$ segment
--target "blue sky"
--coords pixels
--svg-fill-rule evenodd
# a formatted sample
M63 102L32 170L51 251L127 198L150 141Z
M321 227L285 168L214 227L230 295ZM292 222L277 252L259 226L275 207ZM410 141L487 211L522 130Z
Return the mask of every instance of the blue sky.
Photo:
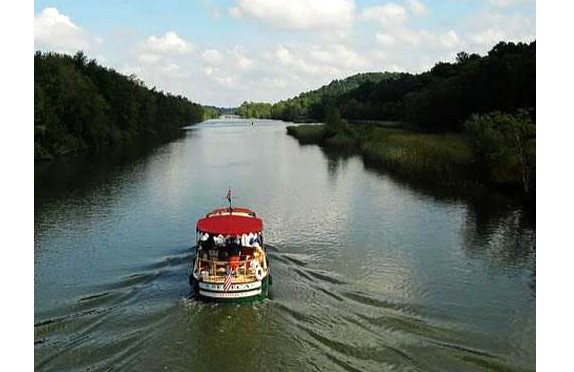
M124 74L136 74L147 86L185 96L196 102L227 107L239 105L243 100L275 102L359 72L376 71L397 71L420 72L427 70L439 61L452 61L458 51L485 53L499 41L533 41L536 37L536 17L535 0L449 0L437 1L413 0L380 1L368 0L163 0L84 1L70 0L52 1L36 0L34 4L34 50L53 51L73 54L80 49L106 67L111 67Z

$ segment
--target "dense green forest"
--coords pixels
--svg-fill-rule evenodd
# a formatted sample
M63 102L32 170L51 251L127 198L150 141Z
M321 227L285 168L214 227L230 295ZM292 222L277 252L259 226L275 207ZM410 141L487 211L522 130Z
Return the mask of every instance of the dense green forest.
M271 118L291 121L302 121L309 120L324 121L331 110L337 107L343 119L354 120L400 121L411 127L431 132L452 131L463 131L465 121L473 114L483 114L496 111L514 113L521 108L529 111L534 121L535 115L536 91L536 42L527 43L499 42L484 56L459 52L455 63L440 62L428 71L420 74L398 73L371 73L355 75L343 80L336 80L327 85L315 90L301 94L297 97L275 103L271 109Z
M237 109L235 108L229 108L205 105L203 106L204 110L204 116L205 120L210 119L214 119L218 118L222 115L235 115Z
M376 83L360 74L273 105L272 117L285 120L301 120L309 118L327 123L324 125L297 126L287 127L288 133L294 136L302 143L315 143L331 149L348 151L361 154L366 162L410 179L435 185L467 189L477 187L518 192L531 201L535 199L536 173L536 44L512 43L500 42L484 57L475 54L459 53L455 63L438 63L429 71L418 75L404 74L387 75ZM364 79L357 85L359 76Z
M271 111L271 118L289 121L302 121L317 120L321 121L325 120L327 113L333 106L338 106L340 111L345 96L358 89L369 89L375 85L398 78L401 74L389 72L372 72L357 74L342 80L334 80L329 84L312 91L305 92L296 97L273 104ZM353 112L348 118L354 118L356 116ZM372 119L369 117L365 117L362 115L361 119Z
M300 94L298 97L293 98L273 104L261 102L249 102L245 101L235 110L237 114L245 118L269 118L300 122L308 120L320 120L325 118L325 106L328 102L332 107L332 98L342 95L365 84L381 82L380 81L397 77L399 73L381 72L371 72L358 74L347 78L343 80L335 80L329 84L318 89Z
M235 111L237 115L239 115L244 118L271 118L271 103L266 103L250 102L244 101Z
M159 140L169 139L181 133L181 127L203 120L206 114L202 106L192 102L181 96L177 96L147 88L136 76L124 76L112 69L101 66L94 60L90 60L81 51L73 56L36 52L34 58L34 143L35 159L49 159L72 153L87 151L98 151L115 144L142 139Z

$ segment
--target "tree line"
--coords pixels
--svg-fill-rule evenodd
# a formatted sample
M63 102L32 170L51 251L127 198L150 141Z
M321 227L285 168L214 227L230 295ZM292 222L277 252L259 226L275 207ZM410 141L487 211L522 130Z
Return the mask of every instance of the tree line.
M484 56L459 52L454 63L440 62L428 71L419 74L383 72L358 74L342 80L336 80L325 86L276 103L271 106L269 117L289 121L325 121L332 109L338 109L342 118L353 121L402 121L405 125L429 132L463 131L465 122L473 114L484 114L497 111L515 114L519 110L527 110L535 120L536 88L536 42L527 43L499 42Z
M271 118L271 109L272 105L270 103L256 102L252 102L244 101L239 107L234 110L236 114L241 116L245 118L253 118L257 119L264 118Z
M500 189L516 190L520 188L533 201L535 196L536 154L536 42L528 43L499 42L484 56L459 52L454 63L439 62L428 71L420 74L399 73L382 75L372 74L359 74L273 105L270 112L273 118L291 121L313 120L327 123L324 127L293 127L287 132L304 141L334 148L342 148L360 153L368 159L412 178L424 178L436 183L477 183ZM404 129L382 129L389 126L389 121L400 122Z
M82 51L72 56L49 52L45 53L37 51L34 57L34 143L35 159L49 159L76 152L97 151L115 144L142 139L162 140L172 138L180 133L182 126L193 124L204 119L205 112L202 106L180 95L174 95L148 88L135 75L125 76L112 69L101 66L94 60L89 60Z

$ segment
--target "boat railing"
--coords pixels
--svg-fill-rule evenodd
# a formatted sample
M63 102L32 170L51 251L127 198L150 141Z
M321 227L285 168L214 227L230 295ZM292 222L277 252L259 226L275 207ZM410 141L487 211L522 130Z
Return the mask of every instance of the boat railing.
M251 266L252 261L257 259L262 265L260 258L251 257L246 259L235 259L219 260L200 258L196 259L196 264L194 270L199 274L203 271L207 271L211 277L219 277L223 278L227 275L228 269L235 273L235 276L241 275L246 276L255 276L255 268Z

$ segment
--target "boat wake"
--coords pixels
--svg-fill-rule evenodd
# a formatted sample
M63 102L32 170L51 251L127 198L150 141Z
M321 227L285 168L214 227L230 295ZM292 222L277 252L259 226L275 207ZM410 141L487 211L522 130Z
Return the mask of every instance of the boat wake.
M219 350L233 350L232 356L258 355L261 348L276 350L273 360L246 359L242 366L248 369L256 369L264 362L269 369L317 370L437 370L460 370L484 368L497 369L509 368L513 364L496 354L479 333L469 338L469 330L457 319L434 316L434 308L416 302L385 295L356 278L344 277L333 270L325 270L315 255L290 252L283 248L267 245L274 280L269 298L250 304L231 304L203 303L191 297L188 282L193 248L179 248L170 255L131 268L131 273L86 289L85 294L44 314L37 314L35 326L35 370L59 370L71 365L87 370L162 369L166 362L175 369L189 367L189 360L196 361L199 370L214 367L231 368L233 359ZM205 353L210 353L211 362L206 362Z

